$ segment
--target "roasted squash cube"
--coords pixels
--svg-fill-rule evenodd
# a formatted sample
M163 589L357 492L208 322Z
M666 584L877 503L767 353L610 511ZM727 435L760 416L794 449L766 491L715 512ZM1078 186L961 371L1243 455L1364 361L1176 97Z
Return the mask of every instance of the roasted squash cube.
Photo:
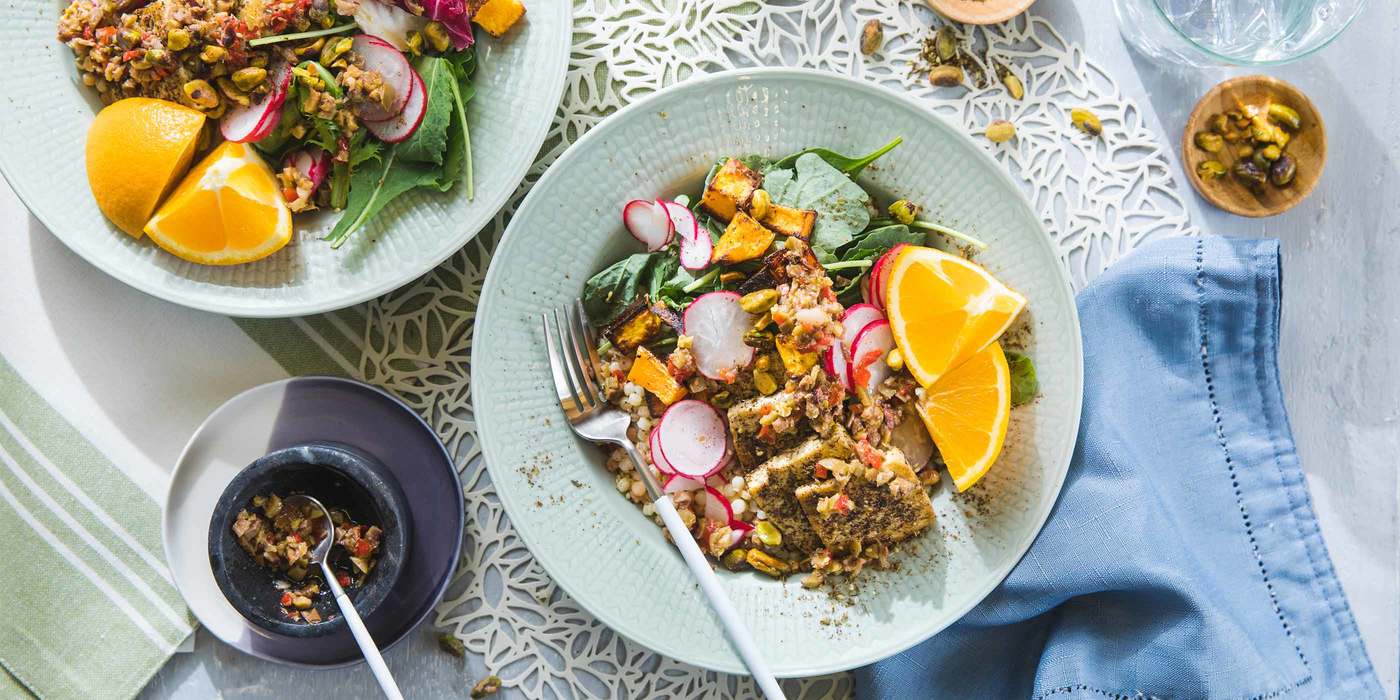
M667 366L645 347L637 347L635 360L627 376L628 381L635 383L653 394L668 406L686 396L686 390L667 370Z
M798 209L775 204L770 204L760 222L777 233L809 240L818 213L812 210Z
M772 244L776 237L774 233L743 212L736 212L726 229L713 248L711 263L735 263L758 258L764 254Z
M761 176L737 159L730 158L721 167L711 180L702 197L701 206L716 218L727 223L732 219L737 211L747 209L754 193L761 183Z
M613 322L602 331L616 349L622 352L627 352L655 338L662 328L663 319L651 310L645 295L641 295L626 307Z
M518 0L486 0L477 10L472 20L492 36L499 37L505 34L525 13L525 6Z

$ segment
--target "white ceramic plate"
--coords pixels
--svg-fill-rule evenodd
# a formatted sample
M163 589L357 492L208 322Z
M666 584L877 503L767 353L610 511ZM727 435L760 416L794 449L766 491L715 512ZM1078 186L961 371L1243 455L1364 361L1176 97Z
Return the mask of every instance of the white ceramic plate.
M551 0L529 3L525 20L499 41L478 30L477 94L468 106L475 172L475 197L468 202L462 183L446 194L416 190L397 199L338 251L318 239L334 225L334 215L298 219L298 229L291 243L272 257L250 264L226 267L201 266L179 260L145 239L135 240L112 226L101 214L88 188L84 156L87 128L100 105L95 93L80 84L70 50L55 39L60 4L49 0L15 0L0 9L0 143L0 172L34 215L65 244L101 270L145 292L187 306L235 316L276 317L304 315L341 308L386 293L424 274L459 249L490 221L525 176L543 142L562 93L571 39L571 3Z
M930 216L991 243L978 260L1031 299L1032 347L1044 397L1016 411L1001 460L973 491L961 497L941 488L934 497L938 521L932 532L901 546L900 571L863 575L857 605L844 605L800 586L796 576L782 584L759 574L721 572L723 582L777 675L789 677L833 672L873 662L931 636L963 615L1001 581L1028 548L1058 495L1075 442L1083 386L1080 335L1070 283L1040 222L1010 177L968 137L908 98L873 85L830 74L786 69L753 69L690 80L622 110L579 140L547 172L517 212L493 260L482 294L472 361L472 387L483 452L494 484L519 534L545 569L584 607L628 638L681 661L733 673L743 668L678 554L655 525L618 494L604 468L602 451L573 437L554 398L539 330L540 311L575 300L588 276L638 247L621 227L619 212L627 199L696 192L707 170L720 156L753 153L778 156L816 145L854 154L866 153L900 134L906 141L860 178L886 203L896 194L922 202Z

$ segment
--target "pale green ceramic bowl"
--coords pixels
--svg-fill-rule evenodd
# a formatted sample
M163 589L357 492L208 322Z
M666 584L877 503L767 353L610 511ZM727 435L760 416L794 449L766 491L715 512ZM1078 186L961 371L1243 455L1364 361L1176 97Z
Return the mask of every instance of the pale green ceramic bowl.
M1028 298L1042 398L1015 411L1005 451L996 467L966 496L939 489L934 499L938 522L931 532L901 547L899 571L863 573L857 603L846 606L800 586L796 577L782 583L758 574L721 572L723 582L777 675L788 677L828 673L869 663L906 648L948 626L991 591L1029 547L1056 499L1068 466L1080 416L1082 361L1079 327L1070 284L1041 223L1009 176L968 137L913 101L883 88L832 74L783 69L754 69L692 79L622 110L585 135L552 166L520 207L496 253L482 293L472 360L475 415L490 475L515 527L542 566L584 607L621 634L658 652L706 668L740 673L741 664L680 557L656 526L616 492L600 449L573 437L554 398L539 328L540 311L573 301L589 275L638 247L621 226L620 208L628 199L694 192L715 159L728 154L786 154L811 145L864 154L900 134L906 141L860 178L884 200L902 194L925 204L930 216L991 243L978 259Z
M570 2L532 2L524 20L501 40L478 31L478 71L474 79L476 94L467 107L473 150L475 194L470 201L461 182L448 194L415 189L389 204L379 216L337 251L320 239L333 226L339 214L298 217L296 233L288 246L268 258L249 264L221 267L196 265L167 254L145 238L136 240L115 228L102 216L89 190L84 154L88 126L101 106L95 91L81 86L70 49L55 39L62 0L13 0L0 9L0 122L0 172L34 215L67 246L101 270L138 289L179 304L224 314L247 317L288 317L334 310L381 295L420 277L462 247L496 215L530 169L556 113L566 74L572 28Z

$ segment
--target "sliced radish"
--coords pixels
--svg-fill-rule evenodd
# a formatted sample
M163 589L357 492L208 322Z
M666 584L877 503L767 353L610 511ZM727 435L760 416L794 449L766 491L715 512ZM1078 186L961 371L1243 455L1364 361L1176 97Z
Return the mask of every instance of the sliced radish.
M902 249L909 245L905 243L898 243L880 257L870 271L871 283L870 289L871 303L883 310L885 306L885 284L887 280L889 269L895 258Z
M823 357L825 371L831 376L837 379L846 392L852 391L848 369L847 351L843 344L834 343L825 350Z
M863 329L870 323L885 320L885 315L873 305L868 303L854 304L845 310L841 320L843 327L842 342L848 350L853 346L856 338Z
M663 415L658 428L657 446L662 457L675 471L678 475L701 479L717 472L723 467L728 450L728 433L722 416L709 404L695 399L686 399L673 404Z
M731 529L731 531L727 548L731 548L738 544L754 529L752 525L741 520L733 519L728 524Z
M330 166L330 158L328 153L321 148L300 149L286 155L285 164L293 167L312 182L312 192L321 185L328 173Z
M705 483L699 480L683 476L677 474L673 474L664 481L663 488L663 493L670 494L681 492L696 491L705 488Z
M358 114L367 121L388 121L406 109L415 88L422 90L421 78L414 84L416 73L403 53L387 40L369 34L360 34L353 37L352 48L364 61L365 69L377 72L388 86L394 91L395 101L387 107L370 103L360 103L356 108Z
M666 209L677 235L680 247L680 258L682 266L690 270L701 270L709 265L713 246L708 230L702 226L691 211L677 202L661 202Z
M226 140L236 142L254 142L266 137L276 128L281 118L281 109L285 101L292 75L290 65L281 62L274 70L270 83L271 88L263 98L247 106L238 106L228 111L220 120L220 133Z
M714 520L727 525L734 520L732 508L729 501L720 491L713 487L705 486L706 497L705 504L705 517L710 520Z
M670 243L675 233L675 229L665 207L657 201L636 199L628 202L623 209L623 222L629 233L646 247L647 251L654 252L663 249Z
M880 320L868 324L860 332L853 343L849 371L852 386L865 391L867 395L872 395L882 382L892 373L885 359L895 345L888 321Z
M674 468L667 462L661 452L658 441L660 433L659 425L650 431L649 441L649 445L653 463L663 474L672 475L676 473Z
M675 232L682 237L699 238L700 228L698 220L692 211L678 201L657 200L657 203L665 209Z
M708 378L723 381L731 381L739 369L747 366L753 359L756 349L744 343L743 336L753 323L752 316L740 307L740 294L730 291L716 291L699 296L686 310L684 316L685 334L692 338L692 350L698 369Z
M377 138L389 143L396 143L404 141L414 133L420 124L426 111L427 103L426 89L419 75L410 69L410 73L412 84L407 101L401 112L387 121L366 121L365 125Z
M429 22L429 18L413 14L393 4L376 0L361 0L353 16L354 21L366 34L385 40L401 52L410 50L409 36L415 32L421 32Z

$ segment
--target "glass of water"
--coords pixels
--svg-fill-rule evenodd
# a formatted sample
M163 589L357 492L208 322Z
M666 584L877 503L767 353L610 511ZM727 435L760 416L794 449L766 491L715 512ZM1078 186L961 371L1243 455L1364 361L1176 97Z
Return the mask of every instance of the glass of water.
M1149 57L1200 66L1224 64L1263 65L1286 63L1309 55L1326 45L1346 28L1364 6L1366 0L1114 0L1121 31L1126 39Z

